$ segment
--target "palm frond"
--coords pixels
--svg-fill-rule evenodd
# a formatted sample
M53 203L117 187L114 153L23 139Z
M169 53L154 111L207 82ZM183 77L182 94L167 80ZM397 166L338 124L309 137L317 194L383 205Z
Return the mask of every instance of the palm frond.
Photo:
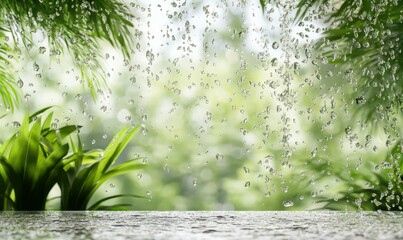
M317 48L322 50L332 63L336 64L340 63L345 67L346 75L351 74L347 79L353 87L349 94L351 101L366 117L367 121L387 118L393 113L402 114L403 92L403 55L401 51L403 44L403 21L400 16L403 8L403 2L399 1L363 1L360 5L357 1L345 0L340 6L329 18L335 25L324 33L324 38L318 43Z
M2 32L0 26L0 63L1 61L0 68L0 96L3 103L6 107L12 110L18 105L19 99L18 100L19 93L15 81L13 81L14 77L12 73L13 50L9 45L6 40L6 35ZM2 22L0 19L0 25Z
M77 0L47 1L25 1L3 0L0 7L0 60L6 59L7 56L12 55L13 50L3 43L5 33L8 32L14 39L14 43L21 43L29 50L33 45L33 32L42 32L48 39L50 49L49 54L56 57L67 51L73 58L93 96L106 87L105 74L102 69L100 62L100 41L104 41L121 50L126 59L130 58L133 39L130 30L133 26L129 19L133 17L126 5L119 0L99 0L95 1ZM5 104L16 103L15 87L9 84L13 81L12 73L8 72L5 65L8 61L2 61L0 68L0 93Z

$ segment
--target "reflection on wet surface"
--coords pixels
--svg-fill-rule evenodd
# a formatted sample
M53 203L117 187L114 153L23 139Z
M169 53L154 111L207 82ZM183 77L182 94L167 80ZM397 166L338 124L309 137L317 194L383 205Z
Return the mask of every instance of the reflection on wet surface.
M119 239L268 239L330 239L403 239L402 225L403 221L403 213L399 212L378 213L374 212L51 212L23 213L3 212L1 216L0 239Z

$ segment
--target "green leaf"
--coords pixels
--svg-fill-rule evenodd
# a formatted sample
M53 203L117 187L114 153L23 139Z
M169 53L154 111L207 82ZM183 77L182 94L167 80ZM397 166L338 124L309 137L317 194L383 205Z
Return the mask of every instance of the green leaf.
M34 113L29 116L29 121L30 123L34 121L32 120L34 120L41 114L53 107L54 106L48 106L50 107L46 107ZM50 114L49 114L46 121L44 122L46 123L50 117L51 120L52 116L53 113L52 113Z
M133 206L130 204L116 204L114 205L110 205L106 206L102 205L98 207L95 209L93 210L104 211L125 211L130 209L128 208Z
M117 198L126 197L141 198L145 199L146 197L138 195L128 194L117 194L119 195L115 195L103 198L96 202L87 209L90 210L99 210L99 208L104 208L100 205L104 202L108 200ZM127 206L131 206L130 204ZM114 205L112 206L116 206L118 205Z
M68 210L85 210L88 203L88 199L92 196L88 196L92 188L93 184L97 181L96 177L97 169L99 162L98 162L90 166L81 170L73 182L69 193L69 197Z
M41 163L40 168L36 172L36 177L34 181L35 185L41 188L45 188L46 193L50 191L52 187L56 184L58 176L62 170L63 172L63 166L64 166L62 161L64 156L68 153L69 148L68 144L66 144L56 149Z
M32 181L34 175L34 171L36 167L38 159L39 151L39 145L41 128L41 124L39 120L34 123L31 130L29 124L29 119L30 118L26 117L21 126L19 135L16 138L10 150L9 161L13 164L15 171L21 178L23 182L28 182Z
M129 127L124 128L116 134L111 142L105 150L104 156L100 162L99 170L98 175L100 175L104 173L109 167L111 165L115 162L116 159L127 145L136 132L139 130L140 126L134 126L136 127L130 129Z
M125 162L118 165L114 167L101 176L93 185L90 190L86 199L87 203L96 191L104 182L113 177L125 174L133 171L136 170L142 169L148 167L146 166L148 165L136 163L138 162L134 161L139 159L135 159L135 160Z
M144 168L147 165L136 163L137 159L119 164L109 169L137 131L138 131L139 127L131 128L124 128L116 134L111 142L107 147L105 151L99 150L82 151L80 147L81 143L77 146L72 142L72 148L75 153L68 159L77 159L80 163L76 164L82 166L92 164L78 170L77 167L74 171L76 175L73 179L69 193L67 202L62 209L69 210L83 210L87 209L89 201L98 188L109 178L129 172L138 169ZM72 167L70 165L64 168L72 171Z
M259 0L259 2L263 12L264 12L265 8L266 0Z
M23 183L22 179L21 178L14 169L12 165L2 156L0 156L0 162L10 182L14 189L14 191L18 192L22 191Z

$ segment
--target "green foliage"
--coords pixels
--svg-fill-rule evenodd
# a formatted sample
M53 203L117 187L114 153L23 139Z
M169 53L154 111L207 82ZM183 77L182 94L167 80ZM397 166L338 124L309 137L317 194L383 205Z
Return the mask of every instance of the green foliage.
M318 0L300 0L297 6L295 21L312 21L313 17L317 17L329 23L329 28L323 32L323 37L317 42L316 47L322 57L326 57L329 63L343 65L347 82L339 81L340 86L348 84L351 89L348 93L351 100L365 117L367 121L387 118L393 113L402 114L403 92L403 55L401 51L403 44L403 20L400 15L403 8L403 1L385 1L381 0L371 1L364 1L346 0L340 1ZM265 1L271 3L276 1Z
M15 83L10 80L14 78L10 70L10 66L12 66L11 60L13 60L12 51L11 47L7 44L5 35L2 31L1 25L0 27L0 63L1 61L0 68L0 96L3 103L10 108L14 110L14 105L18 103L18 92ZM2 23L0 20L0 24Z
M50 126L52 114L51 113L42 126L40 117L30 124L30 117L26 116L20 128L19 132L12 136L12 138L2 146L1 151L2 156L1 163L14 192L15 197L13 206L15 210L44 210L48 193L56 183L57 177L63 170L63 159L68 152L68 144L63 144L62 141L65 137L76 130L76 126L67 126L57 131Z
M28 51L33 47L34 34L40 32L47 36L50 56L56 57L67 50L73 57L94 97L96 93L106 86L104 73L99 62L100 56L100 41L105 41L116 47L120 48L126 59L130 57L132 38L129 30L134 25L129 21L132 16L126 6L118 0L104 0L90 1L82 0L42 1L38 0L32 1L23 1L5 0L1 2L0 11L0 61L0 92L3 102L12 108L17 103L14 77L9 69L10 63L7 59L15 54L19 50L9 46L5 36L11 35L15 44L22 43Z
M316 180L319 181L330 176L337 179L338 191L332 191L324 196L318 197L318 202L326 204L322 208L334 210L364 210L403 211L403 164L402 145L399 141L393 148L383 161L376 163L369 161L359 164L354 168L338 168L321 158L317 158L307 163L313 173L322 172L332 173L327 176L323 175Z
M102 199L88 208L87 205L95 191L107 180L115 176L127 173L134 170L143 168L147 165L137 163L138 158L117 165L113 165L118 157L137 131L139 127L130 128L126 127L119 132L105 150L93 150L83 151L80 139L78 145L70 141L74 153L69 153L69 144L66 140L81 127L70 125L57 129L52 126L52 113L42 122L39 116L49 108L45 108L30 116L26 116L20 127L20 131L14 135L0 147L0 185L1 209L28 210L45 210L48 194L53 187L58 183L62 191L61 204L61 210L82 210L111 209L115 207L121 207L121 205L107 206L100 205L107 200L126 196L137 197L141 196L120 194Z
M75 166L81 166L83 162L85 167L81 168L66 166L69 176L62 179L61 183L62 195L62 210L83 210L88 209L92 210L101 209L106 209L100 203L113 198L126 196L141 197L136 195L117 195L103 199L90 206L88 204L95 191L107 180L114 176L121 175L136 170L144 168L146 165L137 162L142 158L136 158L112 167L119 155L127 145L132 137L138 131L139 126L131 128L129 127L124 128L119 132L115 136L111 142L105 150L87 151L83 151L80 144L77 146L73 143L74 154L68 159L75 162ZM121 205L116 205L113 207L118 207Z
M323 81L330 88L336 87L344 92L346 106L352 106L355 111L353 117L358 118L360 122L366 122L370 127L377 126L376 123L383 123L384 132L390 137L395 135L399 143L393 148L388 156L381 162L366 159L363 163L358 163L356 168L350 168L347 161L345 166L338 166L336 159L342 162L338 155L317 157L306 161L306 165L313 176L320 176L314 181L324 181L337 180L329 195L316 198L324 204L324 208L339 210L402 210L402 167L403 161L399 120L403 112L402 104L403 100L403 55L402 51L403 41L403 21L401 14L403 7L403 1L366 1L344 0L340 1L320 0L300 0L296 5L295 22L304 26L304 22L312 23L313 20L323 21L327 27L322 34L322 38L317 41L315 45L318 54L317 58L323 63L318 65L318 71L323 72L335 69L341 73L331 79L331 83ZM267 0L260 3L263 8L268 3L283 6L284 2Z

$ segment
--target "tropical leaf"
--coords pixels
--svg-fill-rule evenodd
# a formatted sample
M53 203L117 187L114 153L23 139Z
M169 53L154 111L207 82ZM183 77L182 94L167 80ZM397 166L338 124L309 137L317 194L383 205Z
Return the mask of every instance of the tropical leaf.
M10 199L11 188L15 196L11 204L14 210L44 210L48 193L59 180L64 170L64 165L63 158L67 155L69 148L68 144L62 144L60 134L57 136L49 137L49 132L41 123L41 118L36 117L48 109L43 109L30 116L26 115L18 133L13 136L1 146L0 151L2 158L0 164L9 182L9 190L4 194ZM63 139L68 136L64 136L73 132L69 130L62 132ZM44 124L48 124L49 120L47 119ZM60 140L55 144L55 139Z
M5 171L1 164L0 165L0 211L5 210L6 210L7 206L6 207L6 202L9 198L9 193L8 191L10 187L10 184L6 173L5 172ZM0 156L0 157L4 162L4 157L2 156Z
M107 169L112 165L123 150L127 145L135 133L139 131L140 126L136 126L132 128L128 127L124 128L117 133L112 140L105 150L104 155L100 162L98 177L100 177L99 175L104 174Z
M40 115L50 109L54 107L52 106L48 106L50 107L46 107L39 110L29 116L29 121L30 123L37 119L39 116ZM42 125L46 126L48 125L46 124L52 120L53 113L51 112L47 117L44 124ZM49 125L50 127L50 122Z
M37 165L39 150L39 146L41 129L40 120L36 121L30 130L29 119L26 117L21 125L20 130L10 150L10 154L8 157L8 161L12 164L16 174L20 177L22 182L31 182L33 179L34 173L33 169L35 169Z
M132 128L126 127L117 133L104 151L94 150L96 151L83 151L80 147L73 144L73 148L75 152L71 157L72 158L71 162L80 162L81 169L76 169L69 167L70 172L74 173L70 180L68 186L71 190L67 191L63 193L69 195L61 197L68 199L62 209L65 210L85 210L89 208L88 203L98 188L107 180L115 176L121 175L136 170L141 169L146 167L147 165L135 162L140 159L135 159L113 166L116 160L139 128L137 127ZM83 162L87 162L87 164L82 164ZM62 188L66 189L66 185ZM64 182L65 185L68 183ZM103 202L102 200L99 204Z

